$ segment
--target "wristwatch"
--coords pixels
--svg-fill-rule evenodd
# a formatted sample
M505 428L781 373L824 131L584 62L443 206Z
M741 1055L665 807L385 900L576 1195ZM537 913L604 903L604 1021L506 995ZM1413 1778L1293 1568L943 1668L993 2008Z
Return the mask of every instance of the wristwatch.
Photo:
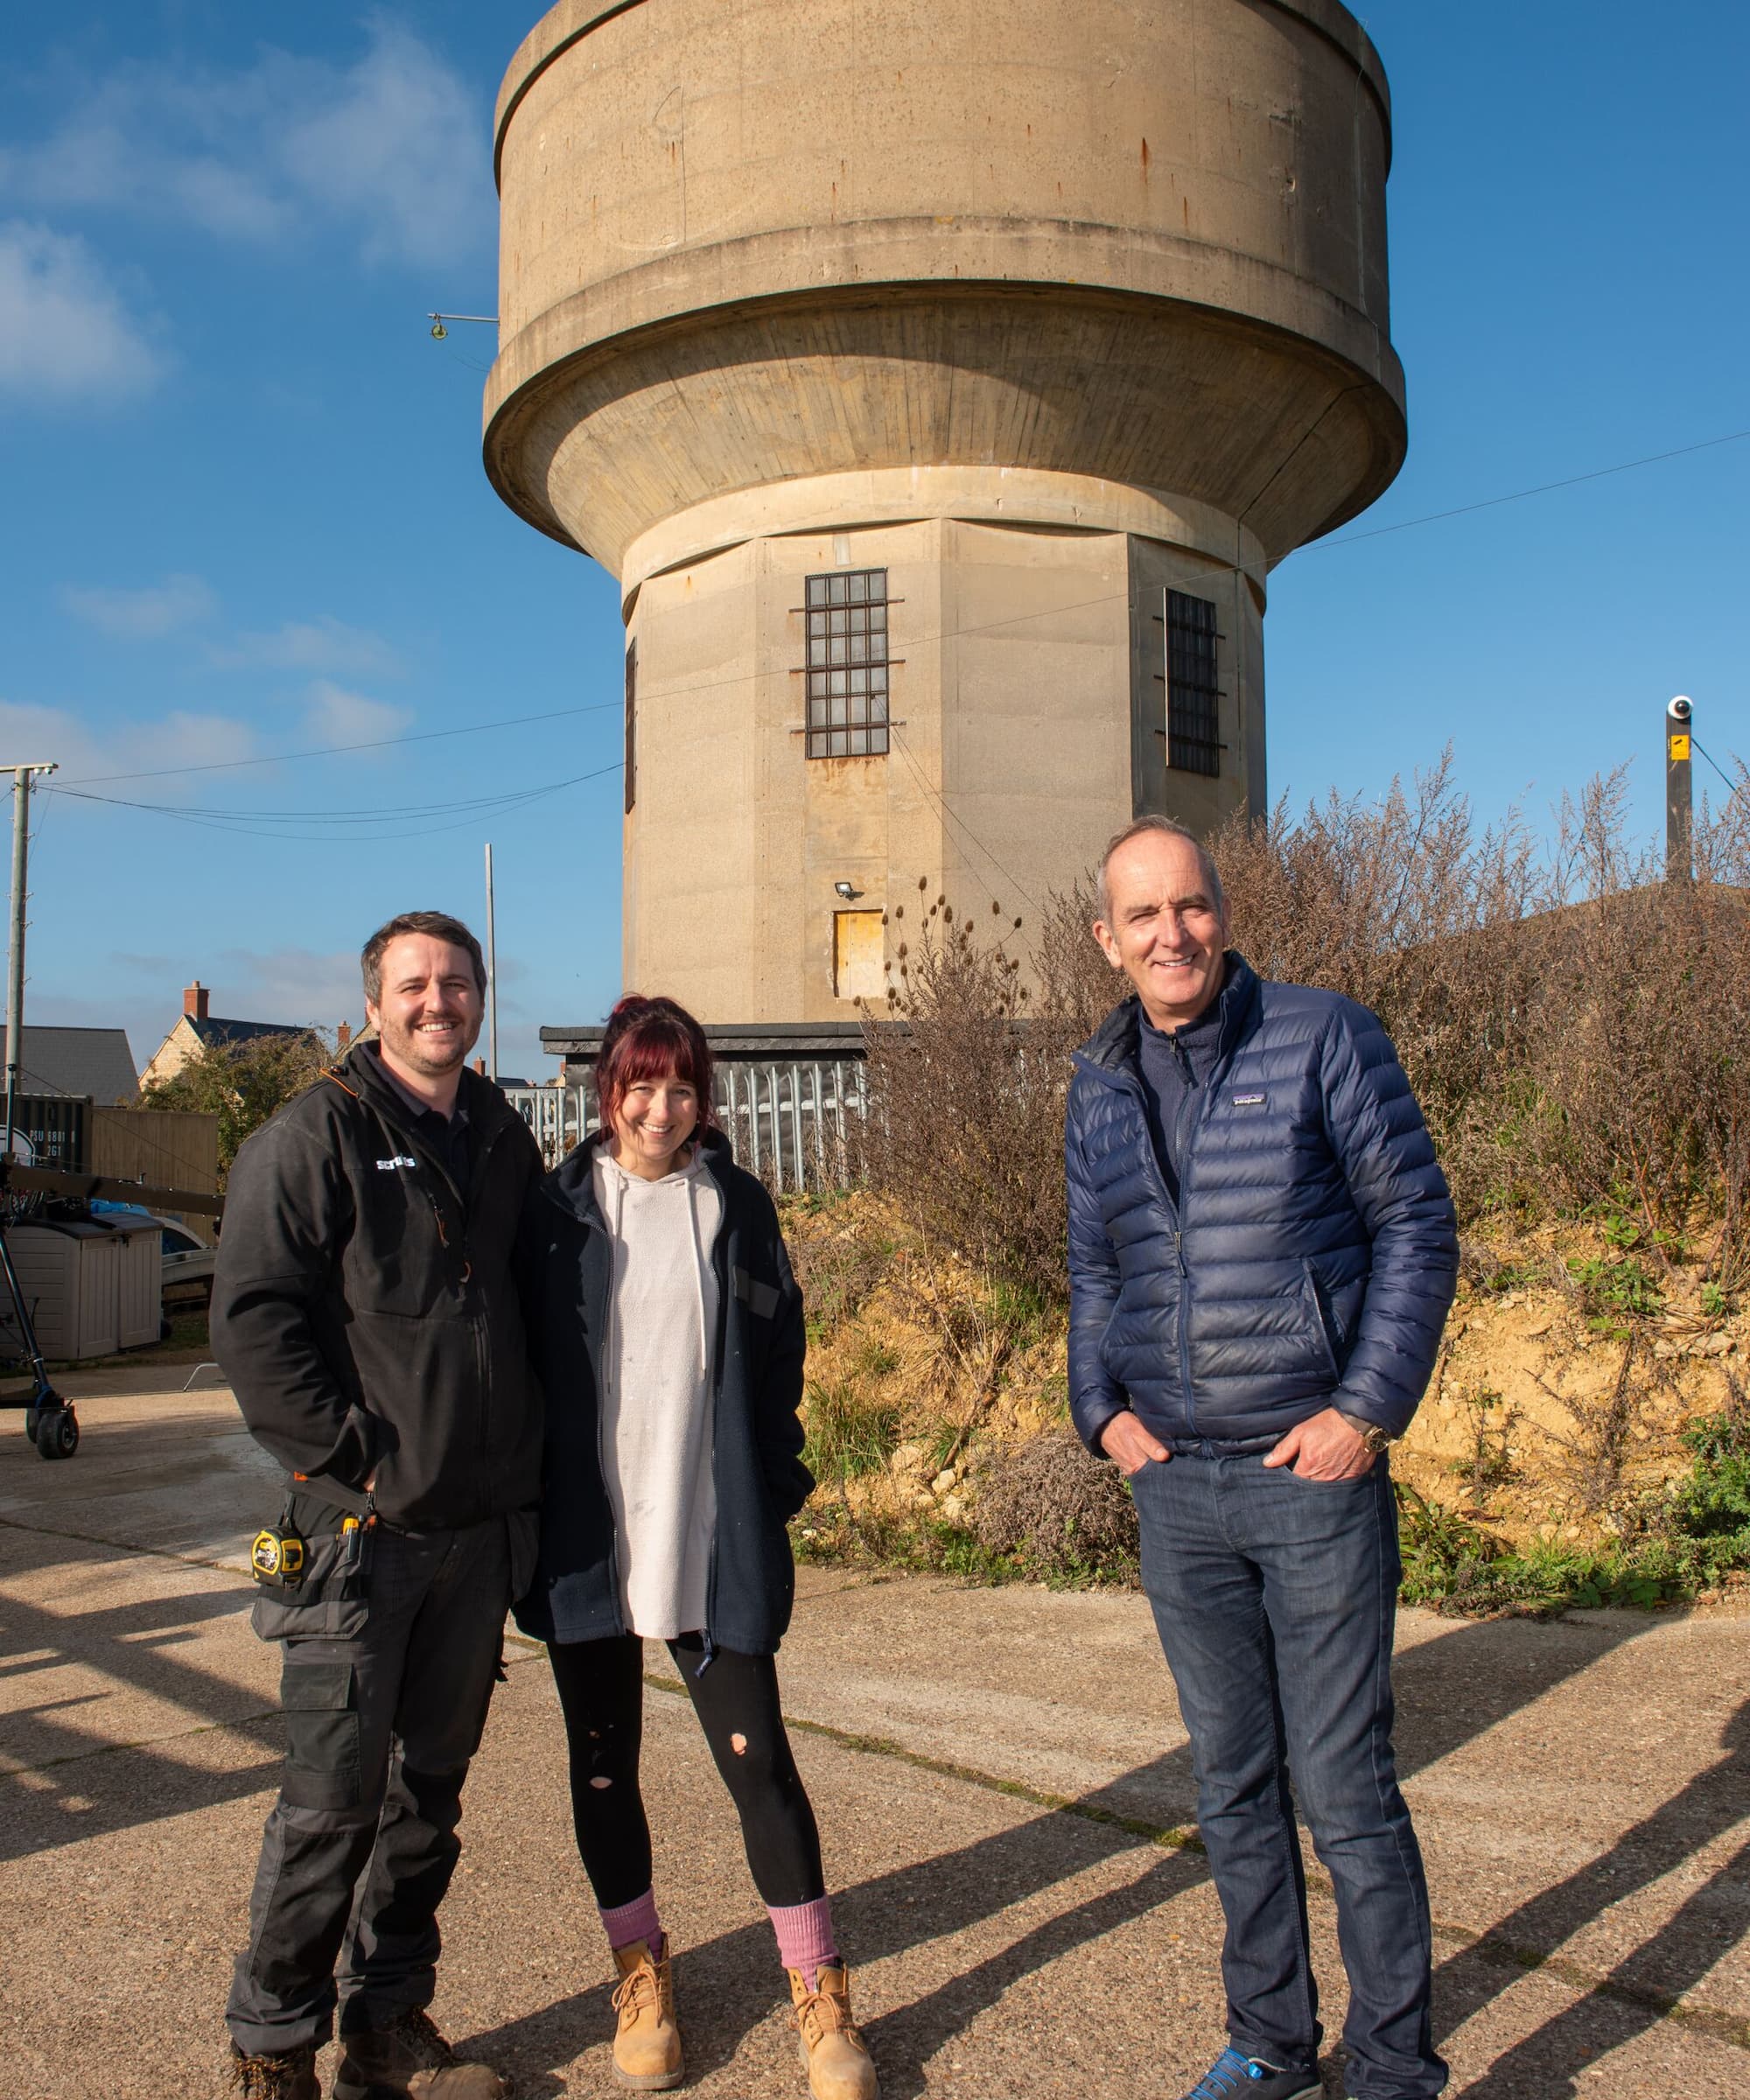
M1365 1418L1338 1409L1340 1418L1360 1434L1365 1448L1371 1455L1378 1456L1397 1439L1395 1433Z

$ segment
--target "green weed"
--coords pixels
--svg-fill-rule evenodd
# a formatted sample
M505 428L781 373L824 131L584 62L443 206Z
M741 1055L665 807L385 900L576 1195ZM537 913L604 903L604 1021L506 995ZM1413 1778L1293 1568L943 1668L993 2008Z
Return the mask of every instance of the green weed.
M899 1443L899 1409L868 1396L854 1385L809 1382L806 1398L804 1460L820 1484L839 1485L884 1467Z

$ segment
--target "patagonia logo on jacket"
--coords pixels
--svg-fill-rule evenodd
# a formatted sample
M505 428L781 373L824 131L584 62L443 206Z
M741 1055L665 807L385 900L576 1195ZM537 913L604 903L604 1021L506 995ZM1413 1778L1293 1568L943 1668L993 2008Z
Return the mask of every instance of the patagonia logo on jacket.
M1267 1104L1267 1093L1261 1091L1236 1093L1231 1097L1231 1105L1237 1108L1247 1107L1260 1107Z

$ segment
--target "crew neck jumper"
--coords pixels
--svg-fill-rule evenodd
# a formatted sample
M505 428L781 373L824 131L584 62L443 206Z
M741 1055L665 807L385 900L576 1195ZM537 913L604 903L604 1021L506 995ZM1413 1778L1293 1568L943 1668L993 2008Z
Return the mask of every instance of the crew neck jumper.
M594 1191L613 1250L601 1396L601 1461L613 1518L622 1611L626 1629L646 1638L667 1640L705 1627L716 1502L712 1463L711 1398L719 1294L710 1254L723 1218L721 1195L696 1151L689 1164L653 1182L621 1169L603 1144L592 1162Z

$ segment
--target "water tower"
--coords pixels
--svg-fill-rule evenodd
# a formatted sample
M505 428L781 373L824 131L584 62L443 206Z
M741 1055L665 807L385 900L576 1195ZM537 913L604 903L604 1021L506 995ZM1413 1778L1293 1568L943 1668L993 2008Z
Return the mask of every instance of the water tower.
M625 981L677 995L713 1023L851 1019L899 938L881 913L927 883L964 906L1014 911L1074 883L1132 813L1163 809L1201 829L1266 794L1262 621L1270 567L1368 505L1392 480L1406 449L1402 370L1390 344L1384 192L1391 142L1387 82L1368 37L1334 0L561 0L516 52L496 109L501 228L500 351L484 402L486 470L514 510L619 578L626 623Z

